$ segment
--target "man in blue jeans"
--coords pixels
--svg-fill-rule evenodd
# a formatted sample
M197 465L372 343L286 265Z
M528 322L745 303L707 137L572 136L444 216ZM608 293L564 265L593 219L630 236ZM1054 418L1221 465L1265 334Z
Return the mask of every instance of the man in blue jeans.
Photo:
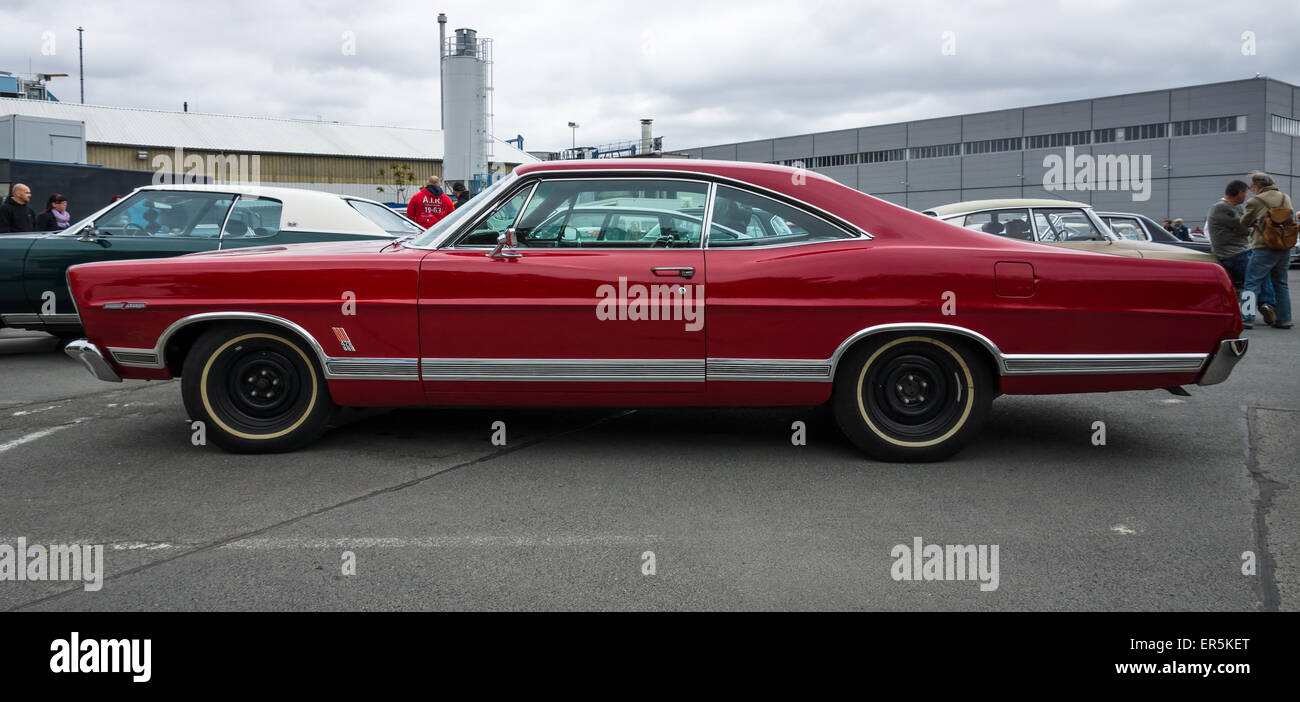
M1205 228L1210 240L1213 253L1228 273L1233 285L1240 290L1244 287L1247 267L1252 255L1251 230L1241 223L1242 205L1246 200L1249 186L1241 180L1234 180L1227 184L1223 198L1217 201L1207 214ZM1271 282L1266 278L1260 295L1253 307L1268 303L1271 308L1275 304ZM1249 329L1253 327L1243 315L1243 322Z
M1294 210L1290 197L1278 190L1271 176L1262 172L1254 172L1251 177L1250 189L1255 195L1246 202L1242 223L1252 230L1252 251L1246 274L1245 289L1254 293L1257 299L1262 299L1264 280L1271 280L1276 304L1259 304L1259 312L1266 323L1278 329L1291 329L1293 325L1288 284L1290 249L1273 250L1264 245L1262 235L1269 210L1273 208L1289 209L1294 217ZM1253 324L1254 315L1244 317L1244 323Z

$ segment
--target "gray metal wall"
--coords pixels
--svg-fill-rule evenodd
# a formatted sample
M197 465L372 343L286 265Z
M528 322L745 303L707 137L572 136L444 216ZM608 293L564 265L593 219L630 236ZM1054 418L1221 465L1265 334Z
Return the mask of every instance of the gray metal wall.
M85 123L78 121L10 114L0 117L0 158L65 163L86 163Z
M1051 197L1088 202L1100 210L1138 212L1158 219L1181 217L1191 226L1201 223L1210 205L1220 196L1227 182L1257 169L1269 171L1287 193L1300 186L1300 139L1270 131L1271 114L1300 119L1300 88L1280 81L1261 78L933 119L684 150L692 158L767 162L900 148L1239 115L1246 116L1246 131L1074 146L1075 155L1150 155L1152 182L1148 201L1133 200L1134 192L1101 190L1048 191L1043 187L1044 157L1050 154L1064 155L1064 147L831 167L814 169L844 184L889 201L917 210L963 200L1014 197Z

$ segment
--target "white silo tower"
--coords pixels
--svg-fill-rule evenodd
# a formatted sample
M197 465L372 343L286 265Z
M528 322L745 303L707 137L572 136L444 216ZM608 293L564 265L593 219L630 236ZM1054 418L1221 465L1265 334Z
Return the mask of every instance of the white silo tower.
M445 17L440 15L442 107L444 147L443 168L443 183L463 181L472 189L476 178L482 183L489 175L489 164L493 155L491 112L492 94L492 39L478 38L475 30L466 28L456 29L454 37L445 37Z

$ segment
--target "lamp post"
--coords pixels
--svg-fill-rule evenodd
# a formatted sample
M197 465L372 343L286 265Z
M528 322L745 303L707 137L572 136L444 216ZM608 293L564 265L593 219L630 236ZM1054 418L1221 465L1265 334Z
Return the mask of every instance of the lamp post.
M75 30L78 31L79 53L79 70L80 92L80 100L81 104L85 104L84 93L84 60L83 37L84 28L80 26Z
M572 142L572 148L576 151L576 129L580 126L578 123L570 121L568 123L568 127L571 128L573 141Z

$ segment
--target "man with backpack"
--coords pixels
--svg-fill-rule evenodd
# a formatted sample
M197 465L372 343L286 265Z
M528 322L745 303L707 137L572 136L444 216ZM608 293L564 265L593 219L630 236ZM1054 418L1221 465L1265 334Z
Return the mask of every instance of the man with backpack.
M1262 171L1251 174L1251 190L1255 195L1246 202L1241 223L1252 230L1252 255L1246 271L1245 287L1257 300L1261 298L1264 279L1271 279L1276 305L1259 304L1259 312L1265 323L1279 329L1293 329L1288 282L1290 251L1295 245L1300 227L1296 220L1291 198L1277 188L1272 177ZM1244 324L1249 328L1253 326L1253 315L1246 315Z

